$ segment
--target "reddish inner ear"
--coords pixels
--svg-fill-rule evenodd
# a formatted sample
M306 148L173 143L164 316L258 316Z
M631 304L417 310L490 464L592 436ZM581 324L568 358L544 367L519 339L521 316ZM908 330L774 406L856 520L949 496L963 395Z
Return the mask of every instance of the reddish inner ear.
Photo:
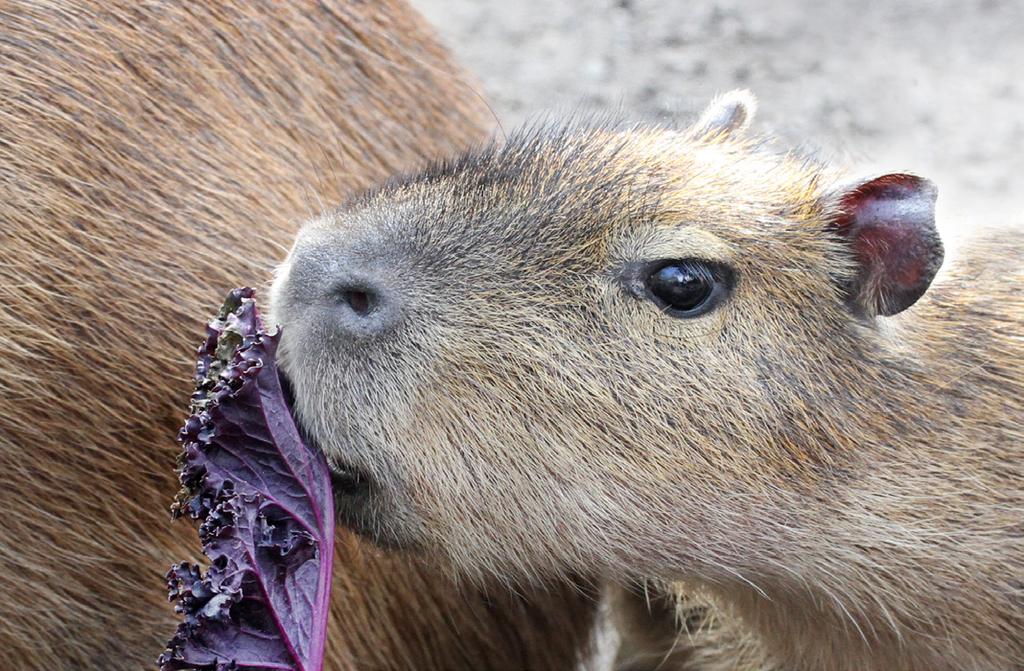
M874 314L894 314L910 306L924 293L941 264L943 254L941 242L934 226L935 187L927 180L908 174L893 174L877 178L859 185L842 195L839 201L841 214L835 223L836 231L849 240L859 270L850 294L864 311Z
M854 241L855 252L859 261L894 283L907 287L918 284L925 273L928 259L921 256L922 249L919 243L920 233L917 229L888 222L883 220L881 224L862 222Z

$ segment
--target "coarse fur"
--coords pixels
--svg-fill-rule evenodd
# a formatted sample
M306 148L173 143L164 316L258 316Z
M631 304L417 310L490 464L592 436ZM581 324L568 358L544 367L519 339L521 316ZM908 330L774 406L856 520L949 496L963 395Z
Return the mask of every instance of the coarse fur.
M298 416L339 470L362 484L338 503L344 522L385 544L417 548L471 577L532 581L542 576L597 573L616 584L659 580L702 604L684 611L711 613L724 624L696 628L697 653L687 661L709 669L859 670L1019 670L1024 660L1024 234L1019 230L979 236L947 264L922 299L913 292L896 295L907 304L889 304L877 277L861 268L856 245L841 234L847 175L796 154L777 152L741 131L751 114L710 109L690 130L579 124L536 128L384 185L305 225L276 277L273 316L284 325L281 364L295 385ZM675 318L629 288L631 268L673 259L697 259L731 269L729 295L717 308L696 318ZM346 311L342 296L354 285L380 301L361 321ZM872 184L907 183L933 196L926 182L900 174ZM942 258L935 239L921 247L931 255L923 287ZM851 295L859 275L872 280ZM723 99L742 106L743 95Z
M233 286L261 282L295 232L295 222L327 202L433 157L454 152L486 135L488 112L415 14L402 2L54 2L4 0L0 5L0 467L5 477L0 493L0 666L10 671L150 668L176 625L161 576L172 562L199 554L194 527L170 521L168 507L176 489L174 435L186 411L195 346L202 336L203 323ZM330 669L570 668L589 636L593 602L575 585L523 590L521 595L456 586L450 579L343 534L338 541L336 596L328 645Z

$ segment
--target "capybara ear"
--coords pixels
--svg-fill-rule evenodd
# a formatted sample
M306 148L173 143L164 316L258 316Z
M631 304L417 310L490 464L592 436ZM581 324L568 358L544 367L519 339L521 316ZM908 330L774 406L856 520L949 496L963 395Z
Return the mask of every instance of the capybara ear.
M736 89L717 96L705 109L696 123L692 126L691 131L695 137L708 137L740 133L747 128L752 120L757 108L756 98L750 91L743 89Z
M856 311L869 316L897 314L913 305L926 291L942 263L944 254L943 245L935 226L935 203L938 189L928 180L911 174L895 173L877 177L847 185L831 195L829 227L847 242L856 267L855 272L847 287L848 299Z

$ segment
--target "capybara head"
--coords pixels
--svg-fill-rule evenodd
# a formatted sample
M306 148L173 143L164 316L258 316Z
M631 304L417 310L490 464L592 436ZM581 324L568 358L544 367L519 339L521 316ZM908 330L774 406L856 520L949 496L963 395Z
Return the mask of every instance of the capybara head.
M526 577L581 570L625 576L670 574L677 565L708 580L727 579L780 537L761 520L798 527L805 500L823 495L817 483L826 464L833 474L853 452L830 420L850 383L863 352L870 349L877 316L899 313L920 298L943 260L933 220L934 189L928 181L905 173L850 181L809 159L776 151L745 131L754 107L749 93L735 92L718 98L695 124L682 130L577 123L536 128L384 185L305 225L274 283L271 314L283 326L282 367L291 382L299 420L335 466L341 519L384 544L418 548L468 573Z

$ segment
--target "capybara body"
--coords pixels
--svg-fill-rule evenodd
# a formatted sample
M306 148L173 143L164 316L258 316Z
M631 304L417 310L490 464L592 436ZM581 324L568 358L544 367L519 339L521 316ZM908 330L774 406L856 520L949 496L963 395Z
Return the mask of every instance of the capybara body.
M199 554L193 527L170 521L168 507L176 489L174 437L186 410L194 348L206 317L233 286L262 282L303 219L327 203L439 154L449 154L484 136L490 122L485 107L404 2L376 2L0 3L0 470L0 646L5 670L150 669L176 625L161 576L171 563ZM587 639L592 603L571 586L518 596L488 595L342 535L339 543L329 651L330 669L569 668Z

